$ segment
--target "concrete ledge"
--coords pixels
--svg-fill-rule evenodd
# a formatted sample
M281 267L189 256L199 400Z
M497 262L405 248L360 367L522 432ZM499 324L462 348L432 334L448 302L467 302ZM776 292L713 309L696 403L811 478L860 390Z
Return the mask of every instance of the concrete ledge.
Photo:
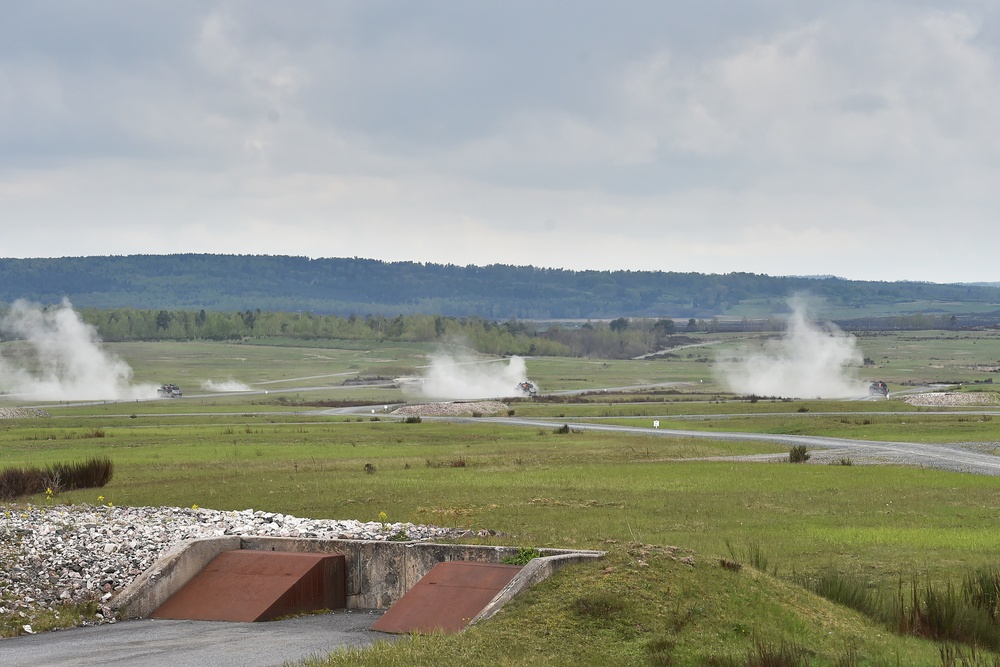
M497 563L518 553L518 547L444 544L421 542L400 542L295 538L225 536L187 541L174 547L115 597L111 604L125 618L146 618L206 566L211 560L224 551L243 549L251 550L343 554L346 562L346 601L348 609L381 609L389 607L420 580L437 563L449 561L467 561ZM543 557L534 559L501 591L473 621L489 618L518 593L567 565L602 557L604 552L552 549L539 549Z
M240 538L236 536L189 540L181 543L170 549L149 569L140 575L113 599L112 604L124 618L144 618L148 616L160 606L172 595L189 581L219 554L225 551L240 549Z

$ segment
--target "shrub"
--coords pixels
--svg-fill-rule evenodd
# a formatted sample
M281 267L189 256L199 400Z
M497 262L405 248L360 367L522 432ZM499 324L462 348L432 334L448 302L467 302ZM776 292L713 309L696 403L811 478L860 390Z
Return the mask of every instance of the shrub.
M371 463L367 463L364 465L364 469L367 474L374 474L378 471L377 470L376 466Z
M405 418L404 423L411 424L418 424L422 422L422 419L420 415L410 415Z
M789 452L789 463L803 463L809 460L810 456L805 445L796 445L791 448Z
M570 428L568 424L564 424L563 426L556 429L553 432L557 434L569 434L570 432Z

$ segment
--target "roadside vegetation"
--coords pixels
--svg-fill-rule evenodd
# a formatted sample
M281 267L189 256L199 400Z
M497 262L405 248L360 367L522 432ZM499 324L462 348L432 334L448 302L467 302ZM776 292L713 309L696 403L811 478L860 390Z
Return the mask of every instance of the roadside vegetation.
M115 473L102 489L40 491L6 507L75 503L255 509L319 518L404 521L495 531L477 542L533 548L574 547L605 550L604 560L561 571L463 635L411 637L307 665L423 665L455 663L474 665L995 665L997 641L1000 478L844 461L841 465L791 464L787 445L593 432L573 428L575 418L717 430L820 434L928 442L995 442L995 416L956 409L939 415L896 401L805 401L732 396L718 386L697 349L671 359L626 361L560 357L530 359L529 374L544 392L587 391L556 400L512 401L509 416L544 420L546 427L521 427L499 418L453 423L427 418L411 422L390 412L405 396L396 387L352 387L344 379L417 375L434 348L419 343L346 344L339 348L193 341L108 345L132 365L137 381L175 381L186 390L182 400L41 406L50 416L0 421L0 468L47 468L69 461L108 459ZM987 388L1000 353L996 331L948 339L941 333L863 338L864 353L878 362L863 372L888 381L893 391L945 378L968 384L948 386L956 391ZM195 396L199 378L233 379L270 393ZM785 460L769 464L695 459L769 453ZM319 414L325 400L367 405L357 413ZM8 635L27 621L1 619ZM73 624L69 609L63 618L35 628Z

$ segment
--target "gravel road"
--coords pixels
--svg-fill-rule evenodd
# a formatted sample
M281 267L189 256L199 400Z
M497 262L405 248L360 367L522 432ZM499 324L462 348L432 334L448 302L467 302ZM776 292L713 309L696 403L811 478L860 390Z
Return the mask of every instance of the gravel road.
M810 463L825 464L849 457L854 464L905 465L992 476L1000 475L1000 458L991 452L1000 450L1000 442L932 444L887 441L875 441L816 436L763 434L735 432L702 431L588 423L569 420L535 420L508 417L504 418L481 418L476 421L488 420L508 425L552 429L567 423L575 430L649 435L655 437L681 437L716 440L754 442L771 442L789 446L804 445L811 451ZM716 457L710 460L787 461L787 453L748 456Z

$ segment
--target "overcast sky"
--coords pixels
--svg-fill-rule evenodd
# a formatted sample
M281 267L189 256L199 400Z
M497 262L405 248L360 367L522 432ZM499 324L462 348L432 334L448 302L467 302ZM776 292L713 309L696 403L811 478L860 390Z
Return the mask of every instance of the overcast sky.
M0 22L0 257L35 257L182 252L351 257L478 265L496 263L568 268L757 273L944 282L999 281L996 243L1000 214L1000 3L990 0L961 2L764 0L499 2L263 1L35 1L4 4Z

